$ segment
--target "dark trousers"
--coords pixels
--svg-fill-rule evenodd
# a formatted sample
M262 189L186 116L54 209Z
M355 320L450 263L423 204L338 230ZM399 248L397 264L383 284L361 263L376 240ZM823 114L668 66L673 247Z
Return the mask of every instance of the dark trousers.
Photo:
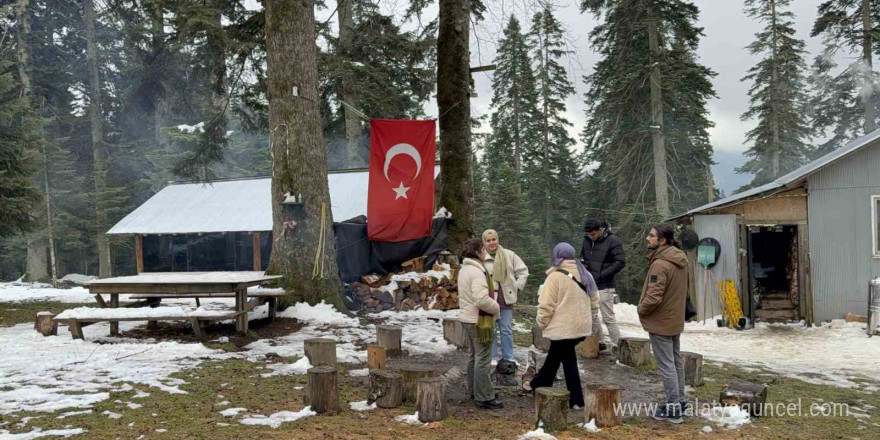
M552 387L555 377L561 363L562 364L567 388L570 393L569 406L577 405L583 407L584 403L583 391L581 385L578 369L577 358L575 349L576 345L586 338L581 338L564 340L552 341L545 362L530 383L533 390L542 387Z

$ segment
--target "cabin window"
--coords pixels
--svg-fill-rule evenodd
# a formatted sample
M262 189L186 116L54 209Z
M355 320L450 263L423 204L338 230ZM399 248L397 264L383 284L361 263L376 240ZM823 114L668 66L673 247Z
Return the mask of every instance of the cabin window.
M873 249L873 254L875 258L880 258L880 195L876 195L871 198L872 209Z

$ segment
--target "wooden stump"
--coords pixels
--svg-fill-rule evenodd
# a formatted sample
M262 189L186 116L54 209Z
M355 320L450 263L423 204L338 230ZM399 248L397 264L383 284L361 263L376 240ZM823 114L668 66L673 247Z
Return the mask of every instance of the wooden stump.
M438 376L438 372L431 367L426 365L409 365L401 368L401 373L403 377L404 387L404 400L411 403L416 402L417 392L417 384L419 379Z
M744 404L748 406L750 416L759 417L763 414L763 407L766 401L767 393L767 385L754 384L745 382L732 382L722 388L719 401L722 406L727 406L734 405L743 408Z
M681 352L682 360L685 376L685 384L696 387L703 385L703 357L701 354L689 352Z
M336 341L329 338L313 338L304 340L304 352L309 361L312 366L319 366L323 365L328 366L335 367L337 362L336 351Z
M376 325L377 333L377 345L382 345L386 347L386 354L392 357L402 355L401 345L402 333L402 328L397 326L387 325Z
M370 372L370 385L368 399L368 404L376 403L379 408L396 408L402 404L404 396L404 386L403 377L401 374L385 370L374 370Z
M536 426L542 426L545 432L551 433L561 431L567 428L568 424L568 406L570 393L567 390L555 388L543 387L535 390Z
M532 328L533 344L535 348L545 353L549 351L551 340L547 339L542 336L542 329L538 325L534 325Z
M588 383L584 388L585 406L584 410L585 418L585 422L595 419L597 427L609 427L621 425L621 417L619 410L615 412L615 406L619 409L621 402L621 391L618 385L595 383Z
M427 378L422 378L417 381L417 405L418 417L421 422L427 423L444 420L447 415L447 406L445 396L446 382L444 378L440 377L431 377Z
M38 312L36 316L34 328L44 336L53 336L57 335L57 323L53 320L56 315L50 312Z
M621 338L618 344L618 359L621 363L632 367L649 366L652 364L651 349L650 340L642 338Z
M319 366L311 368L307 372L307 404L317 413L334 412L339 410L337 380L337 368L329 366Z
M588 336L584 341L579 344L581 354L586 358L591 359L595 359L599 357L599 333L592 335Z
M373 344L367 346L367 352L368 356L367 365L370 370L377 369L381 369L385 367L387 357L386 356L386 347L381 345L371 345Z
M466 349L469 347L470 343L469 339L461 323L458 319L448 318L444 318L442 322L444 339L450 344L460 349Z

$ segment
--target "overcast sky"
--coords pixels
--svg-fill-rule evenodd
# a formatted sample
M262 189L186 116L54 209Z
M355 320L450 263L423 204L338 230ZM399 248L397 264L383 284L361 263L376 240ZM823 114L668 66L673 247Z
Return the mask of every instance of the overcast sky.
M717 164L713 169L717 186L727 193L751 180L749 176L736 174L733 169L745 161L742 152L749 147L745 142L745 133L755 125L754 121L740 121L740 115L747 110L749 84L740 81L748 69L758 61L758 57L749 54L745 46L754 40L754 35L761 25L744 14L742 0L694 0L700 11L700 26L704 28L704 35L698 50L699 62L715 71L717 75L713 81L717 97L709 102L711 118L716 124L710 133ZM557 16L565 25L572 54L566 61L568 72L577 90L577 94L569 98L567 103L569 120L573 123L572 134L578 139L586 118L583 96L586 90L582 77L591 73L599 56L589 48L588 33L597 23L590 14L580 14L577 0L556 0ZM494 46L511 13L518 15L524 26L529 26L538 1L532 0L486 0L490 7L485 20L472 29L471 66L492 64L495 54ZM809 37L820 0L794 0L792 4L798 36L806 42L808 53L807 64L821 49L821 39ZM491 89L491 73L478 73L474 80L479 97L472 100L472 111L474 116L490 113ZM408 4L407 0L378 0L385 11L400 17ZM332 1L326 1L330 9L316 12L319 19L327 19L335 7ZM436 103L432 100L426 107L428 117L437 117ZM436 16L436 3L425 14L426 20ZM256 0L247 0L248 5L257 8Z

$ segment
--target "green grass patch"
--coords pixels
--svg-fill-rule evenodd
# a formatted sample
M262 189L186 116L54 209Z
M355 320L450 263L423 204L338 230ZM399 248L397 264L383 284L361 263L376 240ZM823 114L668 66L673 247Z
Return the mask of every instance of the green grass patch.
M72 303L54 302L27 301L23 302L0 302L0 327L7 327L23 323L34 323L37 312L46 311L56 314L60 313L65 310L78 307L97 307L97 303Z

